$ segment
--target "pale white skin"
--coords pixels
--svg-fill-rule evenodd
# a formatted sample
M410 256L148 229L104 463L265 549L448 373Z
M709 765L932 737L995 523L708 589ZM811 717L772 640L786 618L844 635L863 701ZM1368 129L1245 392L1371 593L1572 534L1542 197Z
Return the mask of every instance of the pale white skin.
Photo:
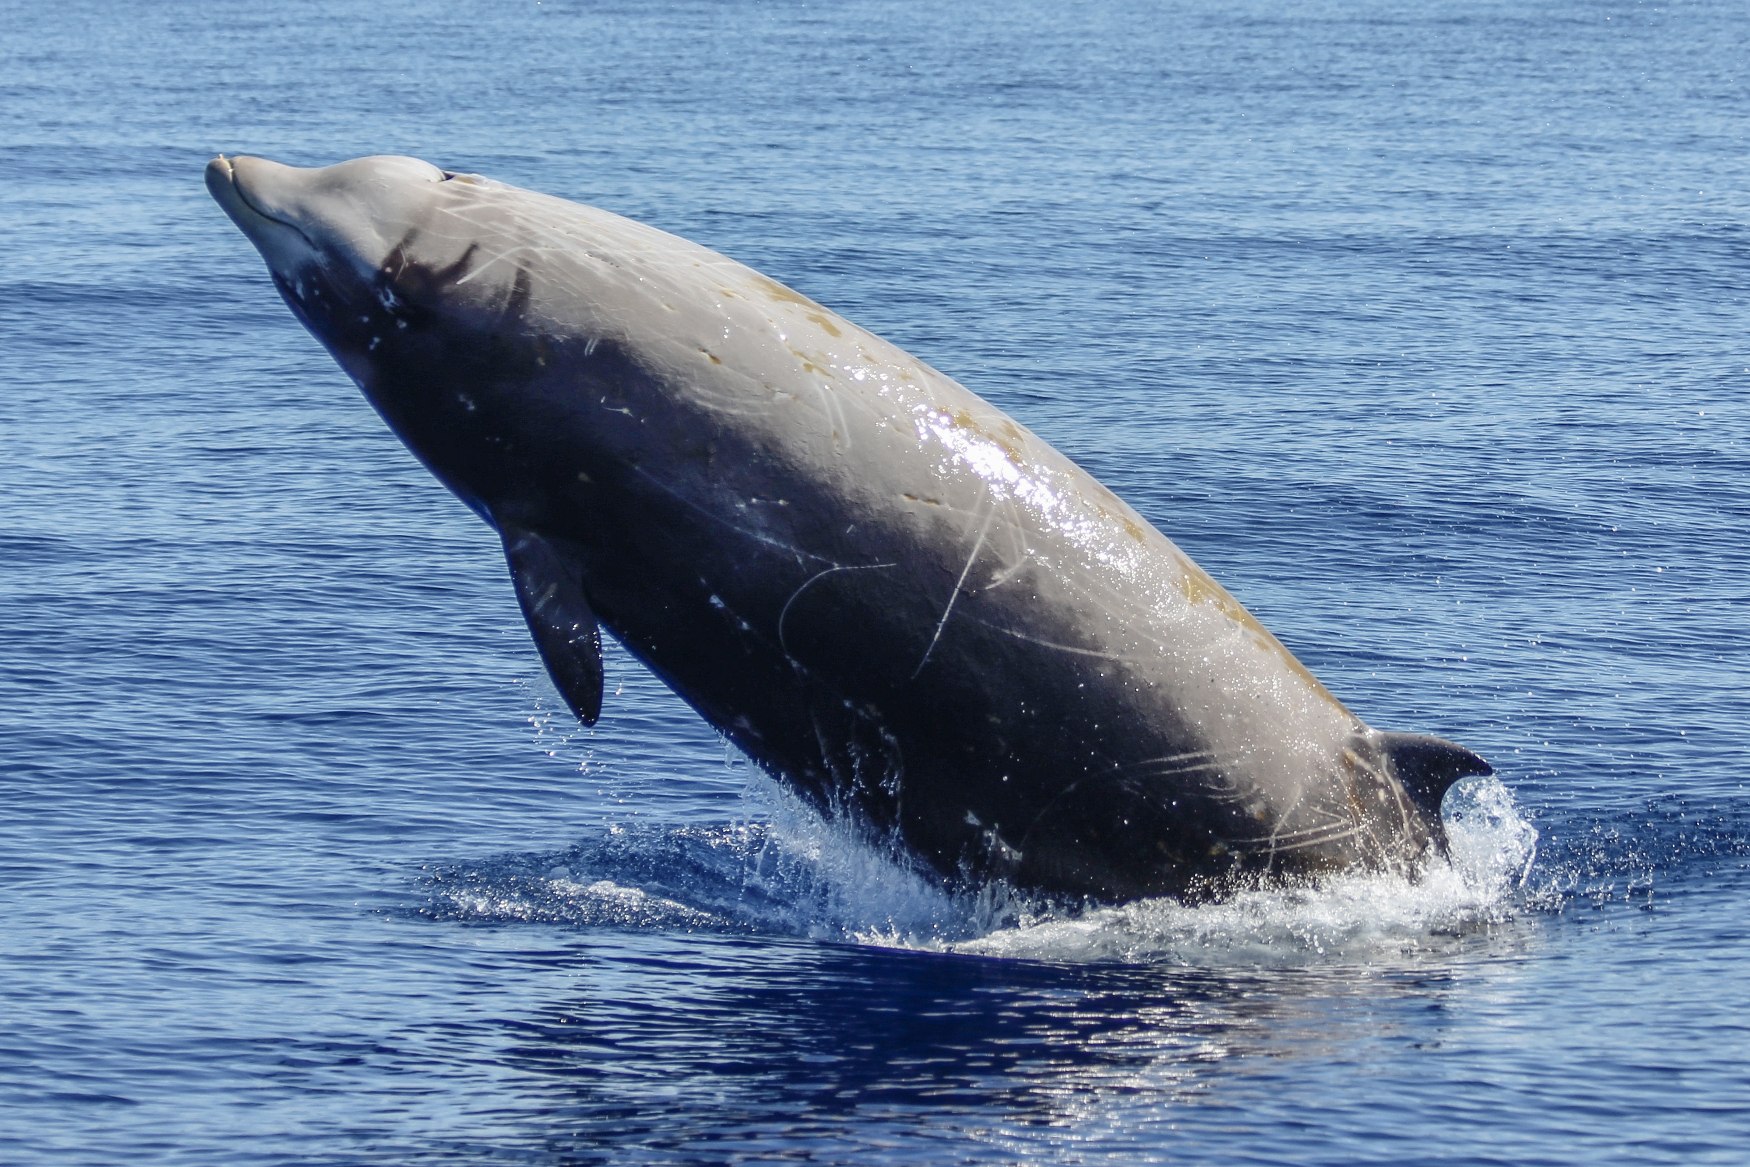
M636 565L642 573L699 571L713 606L785 656L805 611L831 602L839 616L893 621L866 663L891 693L915 692L921 701L980 645L1011 645L1018 707L1056 683L1103 687L1115 739L1154 719L1173 727L1145 757L1115 747L1113 767L1128 781L1174 783L1187 799L1223 804L1251 826L1222 837L1264 871L1413 865L1431 839L1428 822L1392 776L1376 736L1220 586L1128 505L1024 427L935 369L784 286L701 246L602 210L392 156L304 170L249 157L213 163L208 186L290 288L322 264L363 285L399 264L442 273L445 302L498 313L544 364L547 339L608 345L631 355L662 399L580 391L570 407L602 427L657 424L689 431L655 440L654 450L720 432L759 473L625 455L642 487L775 565L762 582L710 577L710 562ZM1032 823L1010 819L987 796L968 794L964 804L936 798L1008 855L1024 850ZM734 697L693 693L679 689L755 755L766 727L729 713ZM362 354L336 354L369 394L374 335ZM614 448L578 453L578 478L592 482ZM634 626L608 626L663 672ZM846 704L867 698L847 680ZM1062 798L1080 783L1066 774ZM444 388L466 401L467 385Z

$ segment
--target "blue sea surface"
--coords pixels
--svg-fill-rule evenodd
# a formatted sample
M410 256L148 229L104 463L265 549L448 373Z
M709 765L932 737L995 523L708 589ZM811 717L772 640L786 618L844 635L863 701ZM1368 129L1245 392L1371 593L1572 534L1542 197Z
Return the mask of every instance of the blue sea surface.
M0 0L0 1106L0 1161L25 1167L129 1164L1740 1164L1750 1160L1750 764L1750 10L1738 0L1351 0L1049 4L285 0L277 4ZM1454 858L1418 884L1358 877L1194 908L1161 901L1067 913L947 895L801 810L616 648L601 723L579 729L542 675L491 532L424 472L277 298L256 253L205 194L200 168L220 150L308 164L400 152L609 208L708 244L787 282L965 382L1085 465L1201 562L1370 724L1456 738L1498 766L1447 799Z

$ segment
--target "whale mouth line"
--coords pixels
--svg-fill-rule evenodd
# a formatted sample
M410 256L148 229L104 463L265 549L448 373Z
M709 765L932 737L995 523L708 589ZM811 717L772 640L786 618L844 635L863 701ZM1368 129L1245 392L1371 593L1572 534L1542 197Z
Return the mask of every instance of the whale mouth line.
M257 219L294 232L314 254L319 254L320 250L314 241L297 225L267 212L251 199L242 184L236 167L232 160L220 153L209 165L209 170L217 173L222 180L222 188L230 192L243 210Z

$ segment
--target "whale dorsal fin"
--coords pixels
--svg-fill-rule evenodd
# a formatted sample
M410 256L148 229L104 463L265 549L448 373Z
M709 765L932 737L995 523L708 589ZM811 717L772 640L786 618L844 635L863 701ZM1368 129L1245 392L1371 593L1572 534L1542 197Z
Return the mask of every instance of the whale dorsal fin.
M548 539L528 529L506 526L500 533L520 606L549 675L573 712L586 725L593 725L599 718L603 693L603 670L598 622L583 591L574 559Z
M1392 771L1416 805L1435 822L1439 822L1441 802L1446 790L1461 777L1494 773L1490 764L1468 749L1450 741L1430 735L1377 731L1379 745L1389 762Z

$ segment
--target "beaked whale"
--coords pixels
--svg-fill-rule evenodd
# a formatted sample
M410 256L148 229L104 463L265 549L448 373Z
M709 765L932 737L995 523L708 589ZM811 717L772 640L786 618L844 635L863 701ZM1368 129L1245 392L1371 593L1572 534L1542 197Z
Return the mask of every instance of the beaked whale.
M585 724L599 716L603 627L748 756L824 812L901 846L951 885L1002 879L1031 892L1111 901L1162 894L1198 899L1264 881L1354 869L1412 874L1443 845L1438 806L1452 781L1490 768L1470 750L1434 737L1374 731L1343 705L1228 593L1128 505L1024 427L946 376L787 287L704 247L600 210L402 157L370 157L314 169L223 155L206 168L210 192L260 251L283 298L432 474L499 532L521 609L556 687Z

